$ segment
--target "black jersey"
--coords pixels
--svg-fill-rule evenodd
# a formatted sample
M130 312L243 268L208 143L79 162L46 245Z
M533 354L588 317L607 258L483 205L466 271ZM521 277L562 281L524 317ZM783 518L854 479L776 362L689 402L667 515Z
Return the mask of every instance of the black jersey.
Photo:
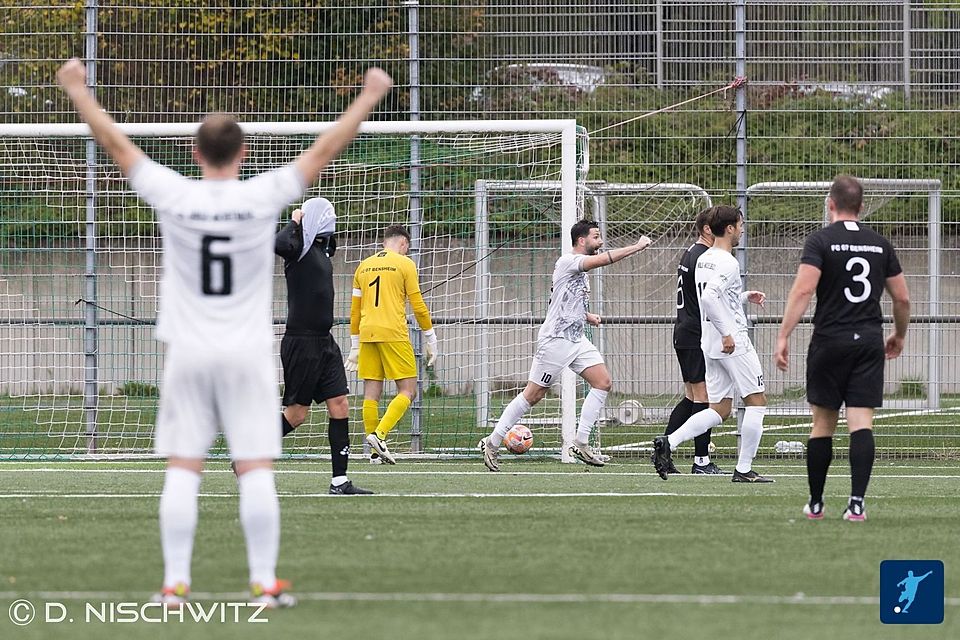
M677 269L677 301L676 305L677 313L674 330L674 348L701 348L701 315L696 288L695 271L697 260L710 247L698 242L690 247L683 255Z
M284 269L288 298L288 311L286 326L286 335L328 335L333 324L334 297L333 268L332 261L326 252L332 236L318 236L307 253L299 260L303 245L303 234L300 224L292 221L276 235L274 252L284 258Z
M807 238L800 262L822 270L817 289L817 302L814 320L814 338L846 342L882 338L882 315L879 301L884 290L887 278L900 274L902 270L891 243L878 233L856 221L839 221L812 234Z

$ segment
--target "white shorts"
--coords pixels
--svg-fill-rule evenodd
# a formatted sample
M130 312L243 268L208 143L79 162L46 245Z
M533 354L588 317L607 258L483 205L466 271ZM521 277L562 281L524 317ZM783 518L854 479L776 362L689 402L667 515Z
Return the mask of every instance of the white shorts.
M574 342L561 337L553 337L539 341L529 376L529 380L542 387L548 387L559 382L561 372L568 367L578 374L592 366L605 363L597 348L584 336L578 341Z
M763 374L757 353L754 349L742 354L717 359L705 357L706 369L705 379L709 403L717 403L726 398L734 398L734 391L742 398L765 391L763 380Z
M224 432L232 460L276 459L281 453L280 403L276 365L270 349L241 351L234 353L199 352L171 346L167 349L155 436L155 452L165 457L205 458L219 431Z

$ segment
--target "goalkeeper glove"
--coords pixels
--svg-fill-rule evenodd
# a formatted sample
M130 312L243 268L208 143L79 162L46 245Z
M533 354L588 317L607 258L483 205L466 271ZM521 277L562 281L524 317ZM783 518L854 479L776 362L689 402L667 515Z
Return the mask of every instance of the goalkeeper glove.
M435 362L438 355L439 355L438 340L435 332L433 329L426 331L423 334L426 339L425 350L427 359L426 364L427 367L432 367Z
M360 339L359 335L351 335L351 349L347 359L344 363L345 371L356 372L358 369L358 362L360 350Z

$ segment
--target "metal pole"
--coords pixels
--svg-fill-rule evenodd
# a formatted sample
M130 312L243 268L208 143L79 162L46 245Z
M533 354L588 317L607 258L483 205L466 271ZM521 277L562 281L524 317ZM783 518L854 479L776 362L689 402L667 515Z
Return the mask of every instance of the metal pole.
M656 46L655 73L657 86L658 90L663 88L663 0L657 0L656 5L655 24L655 48Z
M488 196L486 180L477 180L475 186L475 210L476 216L475 225L476 247L476 286L475 291L476 317L487 318L490 310L489 295L491 277L489 263L485 258L489 249ZM477 351L477 370L475 384L476 423L479 430L486 433L489 429L490 409L490 355L489 325L480 325L475 332L478 340Z
M937 189L929 193L928 198L929 219L928 223L929 245L928 255L929 299L929 308L928 313L930 317L936 319L940 313L940 257L942 240L941 235L941 191ZM928 347L929 351L928 366L928 408L940 409L940 384L941 330L940 324L934 321L928 326Z
M742 283L745 291L747 283L747 250L749 235L749 228L746 223L748 218L747 205L747 176L746 87L742 85L736 89L735 104L737 118L736 141L736 153L737 159L736 180L737 200L744 219L744 231L737 252L737 258L740 265ZM735 41L736 77L746 77L746 0L737 0L735 6ZM743 407L739 407L737 412L738 438L738 454L740 444L739 435L742 426L744 413ZM753 325L748 316L748 329L751 340L753 340Z
M910 35L911 27L911 4L910 0L903 1L903 81L905 100L909 103L911 95L911 39Z
M410 194L409 198L411 245L410 256L419 267L422 215L420 161L420 136L412 135L410 139ZM408 7L408 27L410 87L410 121L420 121L420 110L419 29L419 0L405 0L404 6ZM411 453L420 453L422 449L422 404L424 381L430 374L423 365L423 359L418 357L417 395L412 404L411 421ZM422 332L416 329L415 344L418 353L422 353Z
M96 141L91 138L86 141L86 176L85 261L84 284L86 302L84 320L84 404L85 428L88 452L95 452L97 448L98 370L98 338L96 301L97 297L96 262L96 195L97 153ZM96 73L98 0L86 0L85 54L87 71L87 84L91 91L96 91Z
M576 130L575 126L570 126L563 131L561 145L562 150L561 173L561 255L571 251L570 239L570 230L575 223L577 215ZM570 368L565 368L561 377L561 462L572 463L576 461L569 453L569 448L574 442L576 431L576 376Z

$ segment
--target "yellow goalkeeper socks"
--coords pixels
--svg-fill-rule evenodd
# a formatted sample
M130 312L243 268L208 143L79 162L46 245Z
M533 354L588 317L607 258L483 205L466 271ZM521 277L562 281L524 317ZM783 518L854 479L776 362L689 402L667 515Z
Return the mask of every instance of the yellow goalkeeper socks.
M379 408L379 402L374 400L364 399L362 407L362 416L366 436L376 431L379 421L379 416L378 412Z
M377 436L382 440L386 440L389 433L403 416L411 404L411 400L406 395L398 394L389 404L384 415L376 429Z

